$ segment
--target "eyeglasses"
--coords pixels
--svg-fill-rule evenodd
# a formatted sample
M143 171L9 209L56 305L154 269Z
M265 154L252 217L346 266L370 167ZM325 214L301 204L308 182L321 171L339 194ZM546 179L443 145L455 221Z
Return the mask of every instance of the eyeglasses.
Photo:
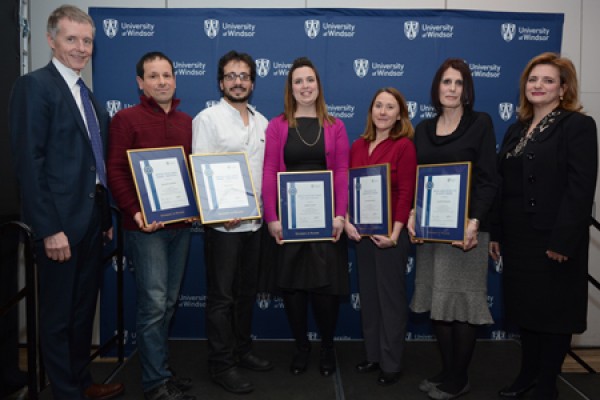
M224 75L224 80L227 81L234 81L238 78L242 81L249 81L251 78L250 74L242 72L243 73L237 74L233 72Z

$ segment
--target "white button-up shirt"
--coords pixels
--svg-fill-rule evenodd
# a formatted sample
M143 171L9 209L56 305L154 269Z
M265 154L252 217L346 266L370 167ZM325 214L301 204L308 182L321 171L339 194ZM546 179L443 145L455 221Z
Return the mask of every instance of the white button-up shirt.
M217 105L205 109L198 114L193 120L192 153L212 153L245 152L247 157L255 191L259 199L259 203L262 209L262 202L260 198L262 186L262 178L265 143L265 133L268 123L267 119L252 107L248 105L249 117L249 124L245 125L240 113L223 98ZM222 224L214 224L214 228L222 232L245 232L259 230L263 220L244 220L236 228L226 231Z

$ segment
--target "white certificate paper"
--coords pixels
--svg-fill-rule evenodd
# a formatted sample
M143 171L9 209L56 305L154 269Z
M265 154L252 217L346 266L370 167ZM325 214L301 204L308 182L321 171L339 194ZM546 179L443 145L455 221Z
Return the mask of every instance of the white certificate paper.
M358 177L353 179L353 186L358 201L354 201L354 222L361 224L383 224L383 208L381 194L382 180L380 175L372 176Z
M207 191L209 210L248 207L248 203L242 171L238 162L224 163L202 164L202 171L205 187Z
M424 211L422 215L421 225L427 227L450 228L457 228L459 211L460 180L461 176L457 174L455 175L445 175L425 176L424 183L424 199L423 203Z
M152 211L165 210L190 206L186 192L182 175L176 158L171 157L169 158L140 161L141 170L144 171L143 178Z
M286 187L288 208L288 229L321 229L326 227L325 218L325 191L324 182L320 181L306 181L304 182L288 182Z

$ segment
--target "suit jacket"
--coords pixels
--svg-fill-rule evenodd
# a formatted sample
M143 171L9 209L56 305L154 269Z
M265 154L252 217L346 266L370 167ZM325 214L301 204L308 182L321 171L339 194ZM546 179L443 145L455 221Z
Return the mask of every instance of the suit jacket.
M523 186L523 209L532 215L532 224L536 229L551 230L551 238L547 248L573 258L582 242L588 238L591 211L594 198L598 164L596 124L592 118L581 113L564 111L553 124L527 144L521 157L523 164L523 181L503 184L517 184ZM521 137L524 126L520 121L510 126L505 136L498 156L500 166L507 153L515 147ZM499 202L495 208L496 213L495 222L501 226L499 215L501 196L500 191ZM501 229L493 229L493 239L501 241Z
M48 65L17 79L12 90L9 106L9 122L15 167L20 186L23 221L33 229L36 239L42 239L63 230L72 246L80 241L88 228L95 204L96 168L89 136L82 116L69 87L51 61ZM98 120L106 153L109 115L91 95L92 100Z

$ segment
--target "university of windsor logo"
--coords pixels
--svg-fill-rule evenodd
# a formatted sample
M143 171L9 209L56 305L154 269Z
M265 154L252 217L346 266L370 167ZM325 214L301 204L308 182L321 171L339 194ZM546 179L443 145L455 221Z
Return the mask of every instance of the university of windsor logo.
M516 25L513 23L503 23L501 26L501 34L503 38L506 42L509 42L513 40L516 32Z
M419 32L419 22L417 21L408 21L404 22L404 32L406 37L410 40L414 40L417 36Z
M499 114L501 118L503 121L507 121L511 118L513 114L514 106L512 103L507 102L504 102L500 103L498 108Z
M306 20L304 24L304 28L307 35L310 39L315 39L318 35L320 31L320 21L318 20Z
M121 101L117 100L109 100L107 101L106 102L106 109L109 114L111 118L114 117L115 114L122 109L122 105Z
M354 60L354 69L356 74L359 78L363 78L367 75L369 68L369 61L366 59L358 59Z
M266 77L270 71L270 67L271 63L269 59L261 58L255 60L256 68L258 76L262 78Z
M407 259L406 269L405 271L406 275L409 275L414 270L415 264L415 258L411 256Z
M505 340L507 335L505 331L497 330L495 330L491 332L491 338L494 340Z
M352 293L351 296L351 303L354 310L359 311L361 307L360 302L360 294L358 293Z
M261 310L265 310L268 309L271 302L271 297L269 293L265 292L259 292L261 293L257 293L257 300L256 300L258 305Z
M210 39L214 39L218 34L219 30L219 20L215 19L206 19L208 20L204 20L204 29L205 33Z
M418 106L417 102L413 101L407 101L406 103L408 110L409 119L411 120L415 117L417 112Z
M118 20L114 19L104 19L103 21L103 25L104 31L107 37L111 39L115 37L118 31Z

